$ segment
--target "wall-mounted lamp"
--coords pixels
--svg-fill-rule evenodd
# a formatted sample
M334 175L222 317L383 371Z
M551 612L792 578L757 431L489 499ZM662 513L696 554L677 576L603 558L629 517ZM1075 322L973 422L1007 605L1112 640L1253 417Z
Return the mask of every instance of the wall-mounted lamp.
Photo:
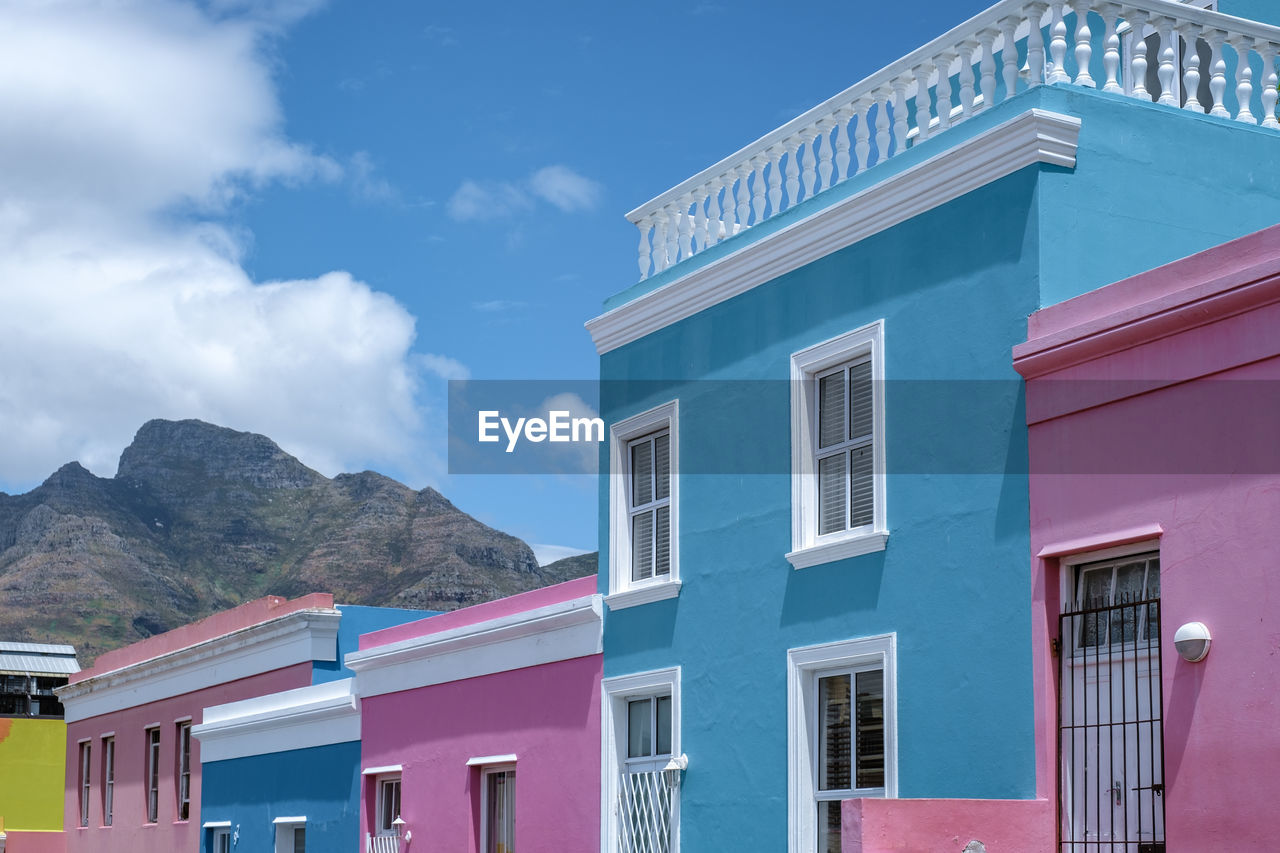
M392 826L395 827L397 835L402 836L405 840L406 843L411 842L412 838L412 831L403 829L408 824L398 814L392 822Z
M688 763L687 755L683 754L679 756L673 756L663 768L663 780L669 790L674 790L679 787L682 772L687 769Z
M1178 628L1174 636L1174 645L1179 655L1188 662L1198 662L1204 659L1208 654L1211 642L1211 636L1208 628L1204 623L1196 621L1187 623Z

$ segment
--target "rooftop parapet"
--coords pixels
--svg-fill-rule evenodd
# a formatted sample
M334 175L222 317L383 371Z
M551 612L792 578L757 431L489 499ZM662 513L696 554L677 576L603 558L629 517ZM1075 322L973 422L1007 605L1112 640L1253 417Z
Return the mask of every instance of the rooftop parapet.
M1168 0L1045 2L1041 0L1002 0L949 32L891 64L627 214L640 231L638 259L641 281L783 212L1027 89L1046 84L1074 85L1277 130L1277 58L1280 52L1280 28Z

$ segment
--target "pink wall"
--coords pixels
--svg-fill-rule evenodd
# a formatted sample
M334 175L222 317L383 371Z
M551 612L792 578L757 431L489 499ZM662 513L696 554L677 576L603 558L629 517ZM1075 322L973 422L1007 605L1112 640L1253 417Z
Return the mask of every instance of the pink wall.
M1280 797L1280 582L1274 568L1280 544L1280 241L1280 228L1273 228L1040 312L1029 321L1032 338L1015 349L1015 365L1026 378L1031 470L1030 486L1039 795L1056 798L1057 662L1049 648L1058 631L1060 556L1158 536L1161 561L1166 834L1171 850L1260 850L1277 848L1271 813ZM1202 620L1214 635L1211 653L1201 664L1179 659L1171 640L1179 624Z
M363 767L402 764L402 815L414 837L409 850L473 853L479 849L479 768L465 766L469 758L516 753L516 832L520 853L558 853L599 849L601 656L595 655L363 699ZM374 786L367 776L361 834L371 831Z
M66 833L59 831L40 832L32 831L16 831L6 830L6 853L66 853Z
M68 724L65 809L66 849L69 853L104 853L109 850L124 853L175 853L200 849L200 773L199 740L191 739L191 772L190 815L188 821L177 821L176 783L177 759L176 720L189 716L198 725L207 707L311 684L312 666L311 661L174 697ZM159 820L154 824L146 824L146 757L145 728L158 723L161 733ZM103 827L102 771L103 762L102 734L115 732L115 772L113 826ZM89 827L81 827L79 809L79 739L91 737L91 791Z
M474 624L512 614L591 595L597 591L597 576L593 575L445 613L362 635L358 638L360 650Z
M958 853L972 840L983 842L988 853L1049 853L1054 847L1053 817L1055 806L1049 800L881 799L864 798L844 801L841 806L842 853L932 853L937 850Z
M147 660L298 611L314 608L333 609L333 596L328 593L313 593L290 600L277 596L267 596L212 615L201 620L100 655L92 668L82 670L70 676L71 683Z

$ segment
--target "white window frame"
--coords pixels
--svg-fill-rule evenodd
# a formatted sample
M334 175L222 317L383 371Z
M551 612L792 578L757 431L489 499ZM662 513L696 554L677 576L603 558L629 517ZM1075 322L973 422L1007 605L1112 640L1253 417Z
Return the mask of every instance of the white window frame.
M175 720L177 761L175 778L176 820L185 821L190 819L191 807L190 797L191 771L191 734L192 722L191 718ZM184 806L186 813L184 817Z
M399 785L398 791L400 799L401 813L392 817L392 822L397 817L402 817L403 803L403 782L401 773L390 773L374 776L375 794L375 812L373 822L374 836L398 836L397 828L393 826L386 827L382 826L382 820L384 800L384 785L394 781Z
M274 847L275 853L294 853L294 832L300 828L305 831L307 820L305 816L289 816L273 818L275 837Z
M611 610L615 610L676 597L681 587L679 568L679 452L678 399L613 424L610 445L610 532L609 593L604 600ZM631 581L632 555L630 525L630 443L663 429L669 433L670 476L670 495L669 499L670 573L664 576L657 576L636 582Z
M146 783L144 804L146 823L154 824L159 822L159 786L159 766L162 749L161 727L157 724L145 727L144 733L146 752L145 770L146 774Z
M788 727L788 853L815 853L817 841L816 815L815 744L820 732L816 706L817 678L833 670L849 668L882 668L884 675L885 763L884 798L897 798L896 634L892 633L792 649L787 651Z
M792 512L792 550L785 556L796 570L886 549L888 537L886 491L884 378L884 320L879 321L791 354ZM865 357L870 357L873 394L873 524L822 535L818 533L817 418L818 375L846 363Z
M628 716L627 707L628 700L667 695L671 696L671 748L673 756L683 756L681 737L681 668L677 667L603 679L601 683L602 716L601 767L601 853L620 853L620 829L615 805L619 794L618 779L626 761ZM672 835L670 853L680 853L680 798L678 791L672 802Z
M1154 553L1158 559L1161 555L1160 538L1154 538L1141 541L1087 551L1076 552L1058 557L1059 573L1059 611L1063 612L1065 608L1076 609L1079 604L1077 600L1077 577L1081 566L1093 563L1120 560L1150 553ZM1059 650L1059 654L1067 655L1067 662L1073 665L1082 649L1076 647L1076 638L1071 637L1070 646ZM1136 649L1120 649L1120 654L1138 654Z
M80 827L88 827L89 823L91 796L92 743L91 739L82 739L78 741L79 777L79 787Z
M113 826L115 770L115 735L104 735L101 737L103 760L103 826Z
M226 850L233 850L234 846L232 842L232 832L229 823L224 826L209 827L210 831L210 853L219 853L220 850L219 843L221 839L226 839Z
M488 780L491 775L510 772L514 774L516 770L516 762L503 762L505 763L485 764L480 766L480 813L479 817L480 829L480 852L487 853L489 846L491 828L488 821L489 811L489 805ZM515 820L513 815L513 826Z

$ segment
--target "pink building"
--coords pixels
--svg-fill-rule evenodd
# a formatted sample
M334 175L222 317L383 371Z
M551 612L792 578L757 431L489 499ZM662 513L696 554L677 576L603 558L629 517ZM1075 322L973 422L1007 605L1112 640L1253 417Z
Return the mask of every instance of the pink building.
M201 849L199 743L190 736L191 725L200 723L207 707L312 684L315 663L336 662L339 615L329 594L314 594L291 600L269 596L100 656L92 667L72 675L69 684L58 691L67 724L65 823L67 853L174 853Z
M1060 850L1111 849L1142 853L1176 850L1276 850L1273 810L1280 795L1280 671L1276 560L1280 532L1280 229L1276 226L1037 312L1028 321L1028 341L1014 348L1014 366L1027 380L1038 786L1040 796L1058 799Z
M346 665L355 672L363 716L361 832L366 851L448 851L452 853L511 853L518 837L520 853L592 850L600 845L600 703L602 606L594 575L361 636L359 651L346 656Z

